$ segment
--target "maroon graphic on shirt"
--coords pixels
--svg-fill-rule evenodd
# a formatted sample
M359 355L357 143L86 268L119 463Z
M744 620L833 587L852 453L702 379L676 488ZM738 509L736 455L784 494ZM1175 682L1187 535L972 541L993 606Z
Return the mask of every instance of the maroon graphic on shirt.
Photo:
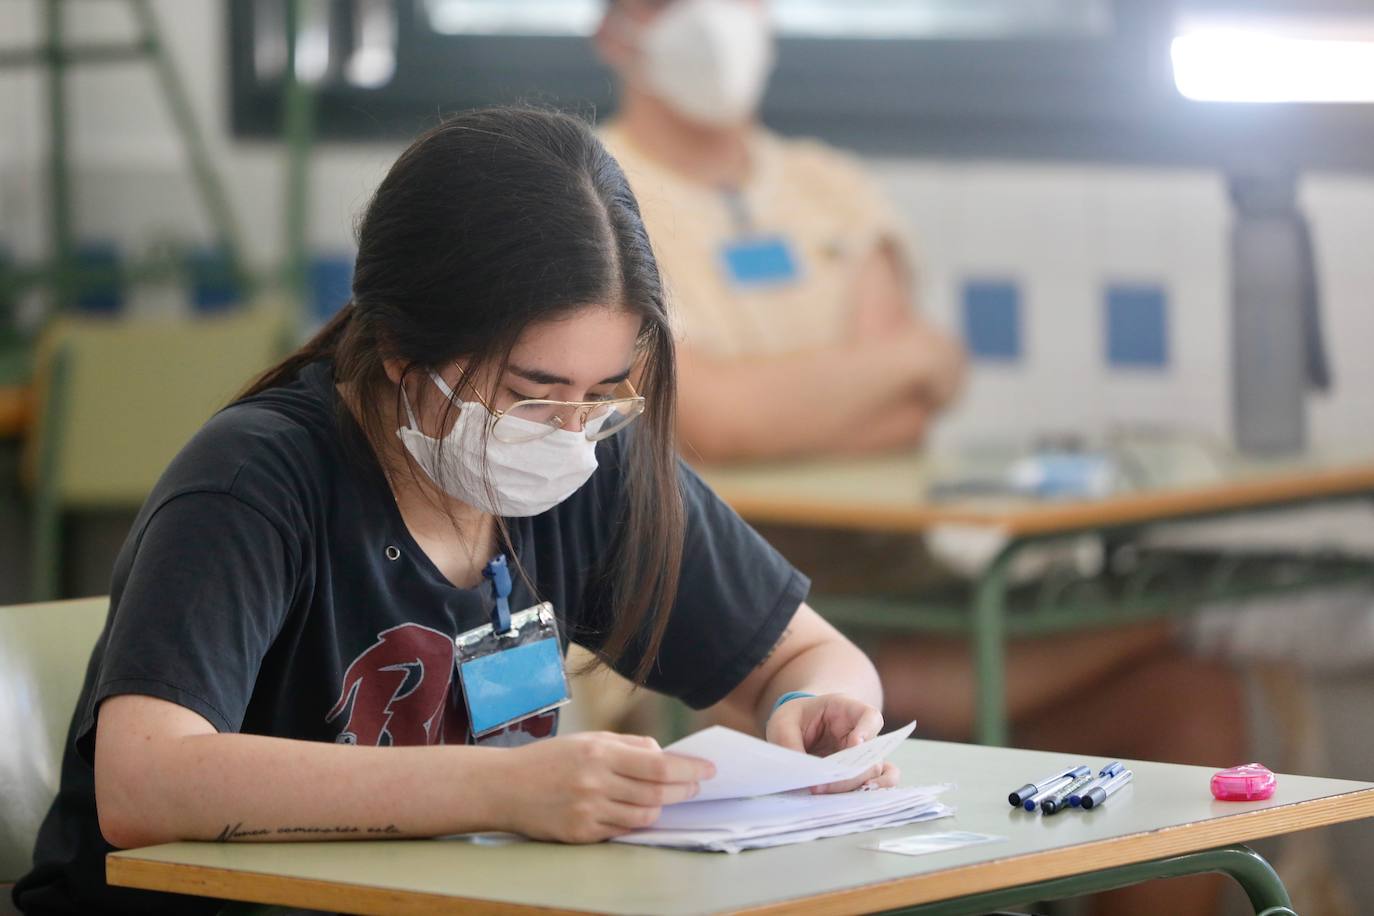
M381 632L376 642L353 660L344 676L338 701L325 718L330 723L349 710L348 721L336 740L340 743L374 746L437 745L445 742L462 743L466 740L466 721L460 710L461 704L450 702L454 668L454 643L451 636L418 624L408 623Z

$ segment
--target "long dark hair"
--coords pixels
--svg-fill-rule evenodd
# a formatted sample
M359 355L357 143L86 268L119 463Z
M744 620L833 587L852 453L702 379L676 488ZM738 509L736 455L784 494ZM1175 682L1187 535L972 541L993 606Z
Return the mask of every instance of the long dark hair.
M563 114L528 108L496 108L461 113L423 134L396 161L374 194L358 226L358 253L350 302L311 340L249 385L241 398L289 383L306 364L332 359L335 380L354 390L356 419L391 480L401 469L385 465L396 428L404 423L404 391L387 377L384 361L399 360L405 373L435 371L463 359L471 366L503 369L521 332L530 324L561 318L589 305L615 306L641 318L635 374L647 408L626 448L621 518L606 520L616 533L598 572L610 598L609 629L603 636L600 658L615 663L633 647L643 653L634 675L641 684L655 661L678 582L684 523L674 444L675 354L662 283L638 206L620 167L582 121ZM420 473L407 453L409 474Z

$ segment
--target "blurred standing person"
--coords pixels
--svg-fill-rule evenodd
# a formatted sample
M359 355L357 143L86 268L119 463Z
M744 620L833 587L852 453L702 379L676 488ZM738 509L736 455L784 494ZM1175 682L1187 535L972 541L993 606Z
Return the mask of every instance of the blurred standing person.
M912 448L923 442L936 416L956 399L965 376L963 348L919 313L910 242L897 214L854 158L814 140L783 138L758 123L758 107L775 59L767 5L759 0L611 0L595 38L598 52L619 77L620 111L601 133L635 188L671 293L680 336L679 437L688 460L715 463ZM763 534L816 580L817 591L910 586L912 574L931 569L918 541L903 537L869 537L777 527ZM833 562L843 542L846 563Z
M758 124L757 108L773 64L773 40L764 3L741 0L614 0L597 34L597 48L620 78L621 108L602 136L642 194L641 208L671 283L684 347L679 427L693 458L708 462L789 457L827 451L861 452L919 444L934 417L956 397L964 373L962 348L918 314L904 231L896 214L853 158L815 141L782 138ZM856 429L854 415L882 418ZM845 379L843 398L836 395L835 378Z

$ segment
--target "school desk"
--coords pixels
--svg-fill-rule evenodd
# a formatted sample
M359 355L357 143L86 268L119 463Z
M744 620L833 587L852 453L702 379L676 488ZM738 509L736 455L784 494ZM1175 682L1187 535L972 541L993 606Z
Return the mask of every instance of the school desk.
M1374 448L1334 456L1265 462L1229 460L1199 476L1162 474L1167 482L1092 500L1038 501L999 498L930 500L931 481L949 473L958 459L925 458L908 452L873 457L700 469L707 482L747 520L759 523L919 535L941 525L997 537L999 545L968 586L943 595L814 595L816 609L838 624L881 629L962 634L969 638L977 684L976 736L982 743L1005 744L1007 733L1003 676L1006 638L1128 623L1192 610L1205 603L1374 577L1374 565L1366 558L1329 554L1302 556L1200 550L1143 552L1130 570L1086 577L1060 570L1033 586L1015 587L1012 564L1031 546L1072 536L1095 535L1111 546L1131 543L1154 525L1273 511L1320 503L1367 501L1374 497Z
M359 914L499 913L824 914L901 911L925 916L985 913L991 909L1083 894L1164 877L1219 871L1239 881L1257 913L1290 914L1288 892L1266 861L1242 844L1255 839L1374 816L1374 784L1280 774L1275 796L1262 802L1217 803L1208 792L1211 769L1131 761L1135 781L1092 812L1071 810L1048 818L1010 807L1006 795L1021 784L1079 760L1072 755L913 739L894 754L907 785L955 782L943 799L958 809L954 818L734 855L656 849L614 844L570 846L522 841L498 846L448 840L266 844L179 843L115 853L107 858L108 881L117 885ZM863 848L878 839L963 829L1005 839L912 858Z

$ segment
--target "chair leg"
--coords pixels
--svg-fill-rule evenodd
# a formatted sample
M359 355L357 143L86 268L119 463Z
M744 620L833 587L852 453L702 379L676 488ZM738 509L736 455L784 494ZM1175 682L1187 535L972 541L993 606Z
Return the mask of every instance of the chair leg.
M55 506L42 504L46 501L41 499L35 504L33 529L31 581L30 588L32 602L43 602L55 600L59 597L61 535L60 530L61 524L60 515Z
M40 426L40 438L35 479L31 596L33 601L51 601L60 597L61 551L61 508L58 497L59 485L59 467L70 355L63 347L53 354Z

